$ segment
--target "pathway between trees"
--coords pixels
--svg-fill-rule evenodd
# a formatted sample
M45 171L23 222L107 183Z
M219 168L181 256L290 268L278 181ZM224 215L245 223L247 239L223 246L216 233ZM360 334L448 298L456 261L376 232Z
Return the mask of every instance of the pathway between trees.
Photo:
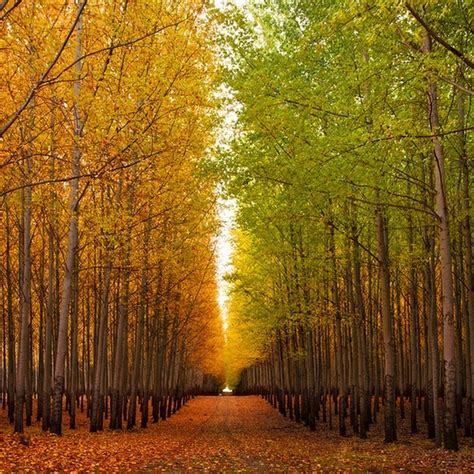
M336 430L330 432L322 423L314 434L306 428L283 418L263 400L255 396L232 397L198 397L167 421L129 432L106 431L98 434L89 434L87 420L82 418L78 431L67 430L62 437L41 433L38 427L31 428L29 446L23 446L15 435L3 432L0 446L0 472L9 472L20 468L23 472L29 470L78 470L85 472L92 470L114 471L179 472L190 469L202 472L306 472L362 469L375 472L391 470L409 470L419 472L427 470L451 470L455 472L474 472L473 448L465 447L458 453L450 453L433 447L422 435L409 438L401 437L401 442L386 446L383 442L339 437Z

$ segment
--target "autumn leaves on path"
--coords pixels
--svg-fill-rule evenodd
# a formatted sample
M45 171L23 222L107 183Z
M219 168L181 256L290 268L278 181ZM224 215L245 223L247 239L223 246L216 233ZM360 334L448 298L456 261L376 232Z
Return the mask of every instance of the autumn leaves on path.
M472 448L465 448L457 453L450 453L434 448L420 436L389 445L377 441L338 437L337 433L322 426L313 434L301 425L286 420L259 397L198 397L169 420L155 424L144 430L137 429L130 433L108 431L98 434L90 434L85 424L75 431L68 431L61 437L33 431L28 446L23 446L13 434L3 434L0 446L0 471L5 472L34 470L69 471L78 470L85 472L96 470L104 471L179 472L187 470L211 472L296 472L368 470L375 472L397 470L420 472L428 470L462 472L474 472L474 456Z

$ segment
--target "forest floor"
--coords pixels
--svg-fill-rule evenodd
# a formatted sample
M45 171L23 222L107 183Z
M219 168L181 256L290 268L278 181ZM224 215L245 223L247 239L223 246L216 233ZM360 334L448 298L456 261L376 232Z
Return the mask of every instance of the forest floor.
M85 417L81 417L79 429L73 431L66 429L62 437L40 432L39 426L28 427L29 445L24 446L5 424L3 409L0 436L0 472L76 471L130 472L249 472L264 473L287 472L456 472L474 472L474 442L463 440L462 448L457 454L434 448L433 442L425 439L423 435L405 436L402 422L400 441L389 446L383 443L380 431L382 423L370 433L368 441L354 437L340 438L335 430L330 430L321 423L313 433L303 426L286 419L259 397L197 397L167 421L149 425L147 429L137 429L130 432L113 432L108 430L98 434L89 434Z

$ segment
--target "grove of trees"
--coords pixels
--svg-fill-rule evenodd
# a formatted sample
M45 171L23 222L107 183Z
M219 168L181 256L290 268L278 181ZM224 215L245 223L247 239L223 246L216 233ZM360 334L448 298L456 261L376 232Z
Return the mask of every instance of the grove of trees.
M88 413L91 431L135 426L169 417L193 394L216 391L221 375L222 330L217 304L213 236L216 230L214 179L198 174L198 166L212 140L212 89L215 78L214 53L206 36L205 6L199 1L153 2L77 0L5 1L0 2L0 65L2 72L0 87L0 256L1 333L0 382L2 403L16 432L40 420L44 429L61 435L64 423L75 429L78 410Z
M261 393L283 413L315 430L319 422L337 420L340 435L355 433L364 439L375 421L384 422L385 442L397 440L397 420L408 417L412 434L421 429L440 446L456 451L460 435L474 436L474 275L472 245L472 184L474 65L474 3L465 1L297 1L283 0L274 2L254 1L241 9L229 8L225 13L219 39L226 52L224 80L229 109L237 118L233 139L211 164L225 181L228 195L236 201L237 215L227 358L229 376L236 384L240 373L239 393Z
M90 432L136 427L168 418L195 394L217 394L225 381L240 394L261 394L283 414L317 431L321 422L338 428L340 435L367 438L375 423L383 424L385 442L397 441L401 419L413 434L422 432L438 446L457 451L461 437L474 437L474 265L472 248L474 45L474 3L466 0L249 0L237 8L232 2L200 0L0 0L0 303L0 400L8 421L18 434L36 422L56 435L78 426L79 411L87 416ZM228 198L236 213L227 321L218 303L218 260L219 204L221 198Z

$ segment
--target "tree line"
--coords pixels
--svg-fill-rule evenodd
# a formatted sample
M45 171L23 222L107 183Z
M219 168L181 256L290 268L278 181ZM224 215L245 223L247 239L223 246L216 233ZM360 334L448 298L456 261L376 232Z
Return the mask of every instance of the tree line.
M111 429L145 427L150 420L166 419L197 393L215 393L219 384L222 370L219 362L223 339L217 304L213 236L216 230L214 178L198 174L199 163L212 140L212 88L215 72L213 51L206 37L205 5L199 1L155 2L42 1L22 2L0 1L0 61L4 80L0 86L0 179L1 251L0 291L2 304L0 376L2 406L17 433L36 421L52 433L61 434L66 411L70 429L75 428L78 409L87 414L92 432L104 429L106 418Z
M222 20L219 40L227 47L225 80L227 106L237 117L234 137L210 166L225 178L227 193L238 204L230 318L229 345L226 351L228 376L240 393L260 393L283 413L315 430L320 421L337 424L341 435L356 434L365 439L373 423L383 419L385 442L396 441L400 419L408 418L411 433L421 431L447 449L458 450L460 436L474 436L474 277L472 247L472 185L473 7L469 2L445 1L405 2L371 1L293 2L284 0L273 3L253 1L244 9L229 8Z

